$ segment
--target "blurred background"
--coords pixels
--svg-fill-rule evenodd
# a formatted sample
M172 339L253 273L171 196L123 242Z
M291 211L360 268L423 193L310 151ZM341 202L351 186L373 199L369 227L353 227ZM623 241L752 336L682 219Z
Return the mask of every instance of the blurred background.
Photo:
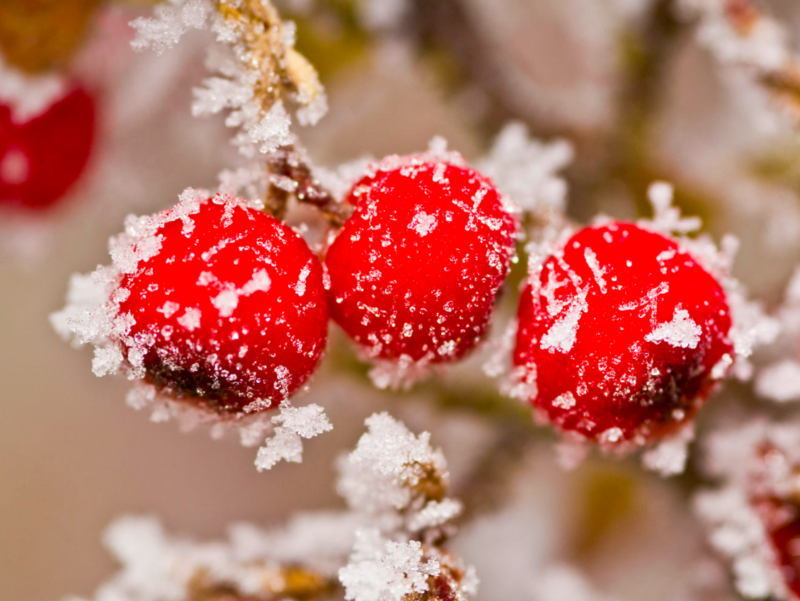
M155 424L123 403L128 382L92 375L90 349L74 350L52 331L47 316L62 307L70 275L107 262L107 243L129 213L148 214L171 205L185 186L215 188L219 170L240 164L221 119L197 120L190 115L191 90L204 76L203 58L211 36L194 32L162 55L132 52L127 21L150 10L142 4L69 3L83 32L67 67L96 100L97 131L87 170L67 194L45 210L0 209L0 597L17 601L44 601L90 592L115 569L100 543L103 529L114 517L128 513L160 515L170 531L203 538L223 536L230 522L277 523L293 511L342 506L335 493L332 458L356 442L368 414L385 408L416 430L430 429L448 457L456 488L478 452L499 442L481 411L447 408L440 391L424 384L405 396L376 391L335 334L322 372L313 378L307 398L326 406L335 430L307 444L303 466L284 464L262 475L253 468L255 453L232 440L212 441L206 432L178 433L174 423ZM598 213L632 219L647 212L644 191L653 178L675 181L678 203L689 213L701 215L714 238L733 232L742 242L735 272L755 296L774 307L800 255L800 144L789 126L746 93L697 42L691 25L669 19L669 41L651 48L652 14L666 3L644 0L290 0L278 4L298 26L298 47L319 70L329 97L330 111L318 126L298 132L316 163L330 167L367 155L422 151L436 134L473 161L484 155L505 122L518 119L542 140L568 139L576 153L566 172L569 215L586 222ZM551 443L546 434L524 451L526 460L500 483L491 509L455 542L483 579L480 599L535 598L534 574L563 561L576 563L607 599L731 599L724 571L709 555L686 503L686 486L637 471L633 462L591 461L573 473L555 467ZM496 397L496 385L475 369L485 357L444 378L453 396ZM800 4L775 0L764 4L800 41ZM37 19L11 2L0 10L0 44L18 22ZM514 313L513 289L499 308L500 325ZM732 387L711 404L734 404L744 392Z

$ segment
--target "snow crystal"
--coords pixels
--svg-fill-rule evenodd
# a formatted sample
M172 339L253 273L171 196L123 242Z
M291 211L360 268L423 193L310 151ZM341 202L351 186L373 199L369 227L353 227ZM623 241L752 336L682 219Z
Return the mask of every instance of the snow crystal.
M200 327L201 323L202 312L196 308L188 308L184 311L183 315L177 318L177 323L189 331L193 331Z
M523 211L538 212L545 208L563 211L566 203L567 185L564 179L556 176L557 172L567 166L573 159L574 151L568 142L561 140L545 143L530 138L527 128L523 123L514 122L505 126L498 135L488 156L476 164L479 170L492 179L502 194L511 198Z
M573 298L565 314L556 321L549 329L542 338L540 344L542 349L553 351L557 350L563 353L568 353L572 348L576 339L580 318L583 312L587 309L586 300L586 291Z
M574 395L570 392L567 392L561 395L560 395L553 400L552 405L555 407L563 409L569 409L575 406L576 402Z
M208 0L170 0L169 4L165 3L157 5L154 9L154 18L139 17L129 24L138 32L132 43L132 47L138 51L150 48L160 53L175 46L183 35L192 29L205 29L208 25L209 17L214 11L214 5Z
M252 279L240 288L236 288L229 284L225 289L212 299L212 303L219 312L221 317L227 317L231 316L238 305L240 298L249 296L256 292L267 292L272 284L266 269L254 272Z
M701 219L694 217L685 218L681 216L680 210L672 205L674 196L674 189L672 185L666 182L653 182L648 189L648 196L654 211L653 220L640 220L639 225L650 228L668 235L672 233L686 234L698 230L702 225Z
M596 254L592 249L587 247L584 251L584 257L587 264L592 272L594 278L603 295L607 292L606 282L604 278L605 272L599 264Z
M445 460L440 450L432 448L429 443L430 435L426 432L416 436L386 413L373 415L365 421L369 429L360 439L355 450L340 462L337 490L345 499L352 510L369 517L375 527L386 533L392 532L400 528L412 532L440 527L461 512L461 504L453 499L441 498L449 477Z
M272 418L272 423L276 425L274 435L259 449L255 463L257 469L261 471L270 469L281 460L298 463L302 461L302 438L310 439L324 432L332 430L332 425L321 407L315 404L302 407L293 407L285 400L280 407L280 414Z
M665 342L672 346L679 348L696 348L700 340L702 330L698 324L692 320L687 311L681 308L680 304L675 308L673 319L669 322L661 323L650 333L645 336L645 340L653 343Z
M437 220L435 215L430 215L421 210L420 212L416 213L408 227L416 231L417 234L421 237L425 237L435 229L437 225Z
M339 578L345 590L345 598L349 601L401 601L407 596L428 592L428 577L438 575L440 571L439 561L435 558L424 560L421 545L418 541L396 542L385 540L377 530L359 530L356 535L356 542L350 563L339 571Z
M645 467L660 474L665 477L683 473L688 455L688 446L694 438L694 427L690 424L685 426L676 434L662 441L655 447L647 451L643 455L642 460Z
M424 530L440 526L460 515L463 508L462 504L458 500L446 498L440 502L436 501L430 501L420 510L412 514L407 521L406 527L412 532Z

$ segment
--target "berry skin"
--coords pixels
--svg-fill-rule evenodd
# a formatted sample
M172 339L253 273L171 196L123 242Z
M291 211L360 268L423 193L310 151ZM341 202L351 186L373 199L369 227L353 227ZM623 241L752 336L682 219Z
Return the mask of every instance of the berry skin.
M447 162L425 155L404 158L390 157L355 185L346 200L357 207L329 248L325 262L330 280L328 298L332 319L373 358L400 362L442 363L456 360L475 347L487 328L497 293L508 272L514 249L516 222L489 180L458 162Z
M64 196L76 182L84 171L90 156L95 130L95 104L91 96L83 89L77 87L52 105L43 113L25 122L16 122L9 106L0 104L0 204L14 206L29 210L42 210L51 206Z
M731 322L726 297L719 283L672 239L632 224L617 222L581 230L544 262L540 273L532 274L520 300L516 346L513 361L529 401L561 431L576 433L596 442L621 448L625 442L644 444L666 435L693 417L731 360L732 346L728 338Z
M146 379L168 395L189 400L221 413L251 412L276 406L306 382L320 360L327 338L327 312L321 265L304 241L292 230L269 215L242 206L229 199L201 201L198 211L187 218L167 221L155 233L161 239L160 250L152 257L139 261L134 272L123 276L114 297L121 298L118 315L131 314L133 323L123 341L123 353L134 368L140 364Z

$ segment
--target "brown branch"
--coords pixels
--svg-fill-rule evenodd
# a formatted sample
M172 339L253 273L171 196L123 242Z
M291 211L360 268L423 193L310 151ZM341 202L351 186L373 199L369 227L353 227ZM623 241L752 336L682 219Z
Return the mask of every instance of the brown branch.
M267 159L267 164L270 180L265 202L266 210L279 219L284 218L289 198L293 195L298 202L314 206L331 226L336 228L340 227L349 216L350 211L348 206L336 201L314 176L308 163L301 152L292 147L284 147L270 154Z

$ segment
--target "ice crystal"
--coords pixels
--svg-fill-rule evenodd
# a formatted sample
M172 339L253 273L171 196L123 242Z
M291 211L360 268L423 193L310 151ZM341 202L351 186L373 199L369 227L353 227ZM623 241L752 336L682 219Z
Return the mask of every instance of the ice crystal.
M302 438L309 439L332 429L332 425L320 406L313 404L302 407L293 407L286 401L281 404L280 414L272 418L272 423L276 425L274 435L259 449L255 464L259 471L271 469L275 464L281 460L298 463L302 461Z
M574 152L571 145L563 139L545 143L530 138L527 128L524 124L515 122L506 125L498 135L488 156L477 163L477 167L486 175L491 178L500 191L511 198L523 211L539 213L545 210L564 211L566 203L567 185L565 180L556 174L573 160Z
M440 566L436 558L424 559L421 543L417 541L395 542L384 539L378 530L361 530L356 533L356 542L349 564L339 571L339 577L345 589L345 598L349 601L401 601L407 596L424 593L429 590L428 577L439 575Z

